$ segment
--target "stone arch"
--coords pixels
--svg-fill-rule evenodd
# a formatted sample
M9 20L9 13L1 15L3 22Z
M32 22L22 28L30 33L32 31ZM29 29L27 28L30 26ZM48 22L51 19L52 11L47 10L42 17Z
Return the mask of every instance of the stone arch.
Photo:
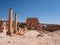
M34 26L33 25L34 28L32 29L35 29L40 30L41 28L41 27L40 23L39 23L37 18L27 18L26 21L26 25L28 29L29 29L33 28L31 26L32 22Z

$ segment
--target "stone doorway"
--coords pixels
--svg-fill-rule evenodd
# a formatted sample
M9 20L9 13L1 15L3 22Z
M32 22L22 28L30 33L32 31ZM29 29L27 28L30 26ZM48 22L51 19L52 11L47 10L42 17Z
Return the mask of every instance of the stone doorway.
M31 23L30 25L30 29L35 29L34 23Z

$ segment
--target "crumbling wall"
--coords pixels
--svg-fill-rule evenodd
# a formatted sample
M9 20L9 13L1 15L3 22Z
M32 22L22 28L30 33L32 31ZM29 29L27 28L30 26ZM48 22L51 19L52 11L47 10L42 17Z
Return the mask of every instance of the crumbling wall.
M33 22L34 26L34 29L39 30L41 29L40 23L39 23L37 18L27 18L26 21L26 25L28 29L31 29L31 25Z

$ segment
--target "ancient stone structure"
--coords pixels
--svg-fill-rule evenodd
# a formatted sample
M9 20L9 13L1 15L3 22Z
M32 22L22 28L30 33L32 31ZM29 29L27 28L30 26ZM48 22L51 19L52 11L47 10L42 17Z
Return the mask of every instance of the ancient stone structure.
M27 28L29 29L33 29L40 30L41 28L41 27L40 23L39 23L37 18L27 18L26 23Z
M41 24L39 22L37 18L28 18L26 19L26 22L17 22L17 14L15 13L15 18L14 18L15 20L14 20L14 23L12 22L12 8L9 9L9 19L8 20L5 20L5 19L3 20L3 19L0 19L0 32L4 32L5 35L5 29L7 31L7 34L12 35L14 30L15 31L15 33L19 33L19 31L21 31L23 29L23 30L28 30L28 29L32 30L33 29L33 30L41 30L42 29L42 30L47 30L47 31L55 31L55 30L60 30L60 25L56 25L56 24L43 24L41 23ZM21 28L23 28L21 29Z
M17 28L17 14L15 12L15 16L14 25L14 33L18 33Z
M0 23L0 32L3 32L3 30L6 30L6 25L7 21L6 20L2 20L1 18Z
M12 8L9 9L9 14L8 25L8 29L7 34L12 35L13 32L12 27Z

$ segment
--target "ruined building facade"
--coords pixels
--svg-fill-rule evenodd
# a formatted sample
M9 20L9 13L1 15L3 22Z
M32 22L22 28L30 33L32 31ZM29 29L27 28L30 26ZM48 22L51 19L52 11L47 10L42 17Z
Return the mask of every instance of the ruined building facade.
M32 29L36 30L40 30L41 28L41 26L38 20L38 18L27 18L26 21L26 27L31 30Z

